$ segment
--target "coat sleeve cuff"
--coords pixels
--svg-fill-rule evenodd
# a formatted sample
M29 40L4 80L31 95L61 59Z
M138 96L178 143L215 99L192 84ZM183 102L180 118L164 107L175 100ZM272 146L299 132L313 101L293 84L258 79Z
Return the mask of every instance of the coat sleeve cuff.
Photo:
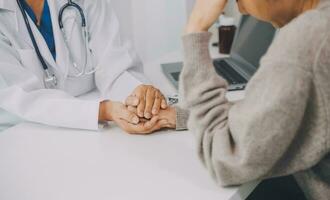
M77 101L75 100L72 104L70 113L75 116L70 117L68 116L65 118L74 120L69 125L70 121L69 119L68 124L66 124L63 121L64 127L78 128L77 129L93 130L94 131L99 130L99 119L98 121L99 115L99 109L100 103L99 101L95 101L81 100Z

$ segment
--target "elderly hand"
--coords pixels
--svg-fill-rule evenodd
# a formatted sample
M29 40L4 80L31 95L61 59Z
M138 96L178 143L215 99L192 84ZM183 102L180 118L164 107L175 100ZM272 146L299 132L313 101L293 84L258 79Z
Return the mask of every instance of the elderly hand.
M149 134L158 130L162 128L169 127L169 123L163 116L162 119L158 116L154 116L149 120L141 119L135 114L136 110L130 111L127 106L119 102L105 101L100 104L99 121L112 121L116 123L120 128L128 133L133 134Z
M228 1L229 0L196 0L196 2L191 15L185 31L186 34L198 32L203 32L208 31L208 30L215 22L223 11Z
M168 107L167 109L163 110L161 110L158 116L159 116L159 120L165 120L167 123L166 128L170 128L175 129L176 127L176 108L172 107Z
M119 102L108 101L104 101L100 103L99 114L99 121L115 121L124 120L129 123L134 124L138 124L140 121L139 117L136 114L136 113L129 111L125 105Z
M151 118L159 113L161 109L165 109L167 108L167 104L164 95L157 89L152 86L148 85L139 85L133 92L126 100L125 103L128 106L132 106L137 108L137 115L141 118L151 119Z
M169 126L167 120L163 120L158 117L159 116L155 116L148 120L140 120L140 123L138 124L134 124L130 123L125 120L119 118L114 120L116 123L121 129L130 134L143 135L151 134L152 133L165 127L167 127Z
M176 108L174 107L170 107L170 106L166 109L164 109L160 110L159 114L154 117L157 117L159 121L161 121L159 129L155 129L154 131L158 130L162 128L168 128L175 129L176 127ZM136 113L137 111L136 107L130 106L128 106L128 110L133 113ZM141 118L140 121L149 121L144 118Z

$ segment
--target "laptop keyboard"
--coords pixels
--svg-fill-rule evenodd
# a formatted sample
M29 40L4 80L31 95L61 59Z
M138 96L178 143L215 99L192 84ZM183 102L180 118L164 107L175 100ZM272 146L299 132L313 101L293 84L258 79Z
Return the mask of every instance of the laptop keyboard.
M213 63L218 74L227 80L231 85L236 84L242 84L247 83L247 80L243 77L230 66L226 61L217 59L219 60L214 60L214 63ZM175 81L179 81L180 73L181 72L173 72L172 74L171 72L171 76Z
M175 73L171 73L171 74L174 79L174 80L179 81L180 73L181 72L173 72Z
M222 60L214 60L214 65L216 70L218 74L224 78L231 84L242 84L247 82L247 80L243 77L230 66L226 61Z

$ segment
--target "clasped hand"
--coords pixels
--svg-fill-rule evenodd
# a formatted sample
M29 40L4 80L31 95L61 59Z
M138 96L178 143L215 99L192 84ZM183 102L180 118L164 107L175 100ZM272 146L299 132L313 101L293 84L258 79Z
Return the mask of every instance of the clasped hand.
M125 103L106 101L102 102L100 108L100 115L99 117L100 121L112 121L116 123L120 128L127 132L131 134L148 134L154 132L163 128L176 128L176 112L175 108L168 106L165 99L164 95L157 89L152 86L146 85L139 85L133 92L126 100Z

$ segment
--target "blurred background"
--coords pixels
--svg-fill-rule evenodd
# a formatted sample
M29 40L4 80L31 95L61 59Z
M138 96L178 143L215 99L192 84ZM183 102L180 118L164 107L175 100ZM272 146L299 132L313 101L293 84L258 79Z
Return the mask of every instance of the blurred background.
M134 0L111 0L121 24L121 30L123 37L127 38L132 41L133 45L143 61L144 62L149 62L158 59L163 55L172 52L181 50L181 36L185 25L195 1L196 0ZM240 15L237 10L235 1L229 1L229 4L226 10L226 14L235 17L237 23ZM214 32L214 40L216 40L216 28L212 28L210 32Z

